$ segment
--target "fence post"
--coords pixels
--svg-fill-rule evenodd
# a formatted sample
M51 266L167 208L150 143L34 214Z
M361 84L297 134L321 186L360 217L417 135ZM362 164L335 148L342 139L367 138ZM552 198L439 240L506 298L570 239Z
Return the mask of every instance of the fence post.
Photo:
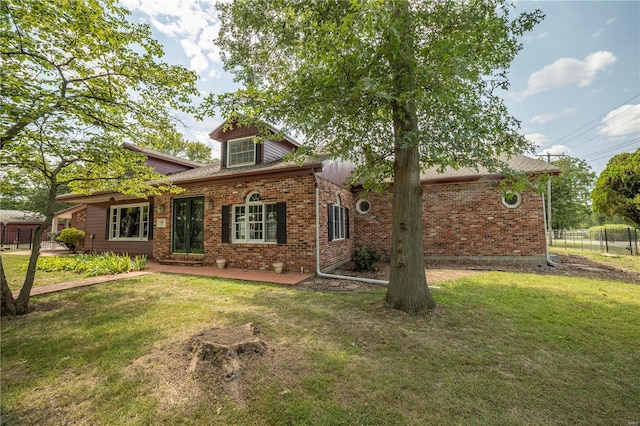
M608 242L607 231L605 227L603 230L604 234L605 246L605 250L607 254L608 252Z
M3 224L1 225L0 226L0 248L2 248L4 246L6 230L6 226Z

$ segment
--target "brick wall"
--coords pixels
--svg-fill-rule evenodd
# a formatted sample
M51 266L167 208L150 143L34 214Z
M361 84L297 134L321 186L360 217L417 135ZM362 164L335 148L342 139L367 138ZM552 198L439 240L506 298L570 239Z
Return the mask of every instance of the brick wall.
M354 195L349 191L325 179L319 178L319 219L320 253L320 264L322 269L330 268L347 260L350 260L354 249L354 220L355 214ZM345 239L329 241L328 234L328 204L336 204L338 195L340 198L340 204L349 210L350 237Z
M303 268L307 271L315 271L315 180L312 174L245 180L238 182L207 182L192 186L186 186L186 191L178 196L167 194L155 198L154 222L157 226L159 218L167 221L164 228L154 227L153 251L155 259L174 259L171 250L171 198L203 196L213 201L213 209L204 211L204 265L215 265L217 259L226 258L228 267L234 267L254 269L273 269L272 262L284 262L284 271L299 271ZM222 243L222 205L245 204L247 195L253 192L259 193L263 202L287 202L287 244L263 243ZM161 214L157 209L157 205L165 205L165 211Z
M87 210L86 208L84 209L72 214L71 225L71 226L84 231L86 232L87 226Z
M497 185L484 181L423 185L423 232L425 257L430 258L454 258L459 257L484 259L495 258L536 262L545 257L545 238L544 221L541 196L533 191L523 192L521 205L514 209L507 208L502 202L501 191ZM372 209L366 214L355 213L356 246L375 247L386 257L390 256L391 240L391 194L368 194Z

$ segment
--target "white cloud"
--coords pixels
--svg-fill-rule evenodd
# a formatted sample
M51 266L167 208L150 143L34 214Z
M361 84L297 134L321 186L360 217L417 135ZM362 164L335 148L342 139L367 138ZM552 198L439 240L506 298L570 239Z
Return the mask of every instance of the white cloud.
M565 116L570 115L577 111L575 108L566 108L559 112L541 115L537 115L531 118L531 122L536 123L541 123L543 124L557 119Z
M598 39L604 30L604 28L600 28L592 34L592 38L597 39Z
M524 135L526 139L533 143L535 146L540 147L545 145L548 141L548 139L546 135L539 133L531 133L533 134L528 134Z
M548 33L546 32L533 36L524 36L523 39L527 42L529 42L535 40L542 40L547 38L548 37Z
M573 58L561 58L537 71L531 74L528 80L527 89L519 94L521 98L529 96L558 87L576 85L579 87L584 87L589 85L595 80L599 73L618 60L613 53L605 51L598 51L587 56L584 60L580 60Z
M545 155L549 154L553 156L556 155L570 155L572 150L568 147L563 145L553 145L552 147L545 149L537 154L540 155Z
M608 113L602 120L602 125L599 130L599 134L611 137L623 136L633 134L640 137L640 104L630 105L632 104L627 104L613 110Z
M606 21L607 24L611 24L615 22L617 18L615 17L611 18Z
M179 38L181 46L185 54L189 59L189 68L199 74L210 68L210 62L221 62L219 49L214 45L213 41L217 36L220 27L220 23L213 3L203 2L195 0L121 0L121 4L128 9L143 15L143 19L148 19L153 28L171 38Z

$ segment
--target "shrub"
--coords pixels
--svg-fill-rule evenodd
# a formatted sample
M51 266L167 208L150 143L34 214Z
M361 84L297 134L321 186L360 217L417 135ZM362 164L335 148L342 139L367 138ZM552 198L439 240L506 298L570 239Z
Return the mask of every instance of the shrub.
M110 252L108 253L70 256L52 257L39 257L37 265L37 270L50 272L59 271L72 271L78 273L83 273L87 276L95 276L113 274L142 270L146 268L146 256L137 256L132 260L127 254L119 255ZM23 269L26 270L26 264Z
M75 228L72 227L63 229L55 238L55 240L65 245L70 252L75 253L76 249L80 243L84 241L85 236L85 232Z
M374 270L375 263L380 260L380 256L376 249L372 248L366 248L362 247L355 250L352 259L355 264L357 270L362 271L370 271Z

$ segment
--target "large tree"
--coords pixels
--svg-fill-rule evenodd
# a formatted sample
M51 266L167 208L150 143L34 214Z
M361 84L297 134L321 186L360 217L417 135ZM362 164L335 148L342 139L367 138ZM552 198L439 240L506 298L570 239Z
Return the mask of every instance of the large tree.
M595 187L592 192L593 210L610 216L618 215L640 228L640 148L633 153L623 153L612 157L603 171L597 179Z
M0 166L4 173L17 175L34 186L46 186L48 192L45 223L37 229L23 287L17 300L13 301L2 273L2 314L29 312L29 294L33 284L42 233L52 222L55 197L60 186L65 185L77 192L112 190L141 196L164 189L149 185L147 180L159 177L145 165L142 155L121 149L122 141L141 142L160 138L175 131L173 123L178 111L190 111L190 99L197 94L194 74L179 66L171 66L161 61L163 51L159 43L153 40L148 26L132 24L126 20L129 12L118 6L114 0L0 0L2 14L0 39L2 108L0 112Z
M158 137L152 138L138 142L139 145L151 148L175 156L202 163L208 163L212 161L211 154L211 147L199 142L189 141L185 140L182 134L177 131L169 132Z
M588 223L591 212L591 192L596 175L584 160L568 156L564 156L551 163L562 171L560 175L552 179L551 203L552 211L552 228L556 230L573 229L582 225Z
M497 155L524 151L530 146L518 132L519 122L509 115L503 101L494 90L508 88L506 70L521 46L517 39L542 18L538 11L510 18L511 6L500 0L480 1L341 0L312 2L304 0L238 0L228 4L218 4L222 26L216 43L221 47L225 69L234 73L243 87L235 92L209 98L203 116L219 109L224 117L235 117L243 124L255 124L261 119L282 126L284 131L296 130L304 135L306 148L298 150L298 155L306 155L319 146L332 157L355 162L359 165L352 177L369 188L378 188L382 182L393 180L393 214L390 282L386 298L393 307L409 312L418 312L436 305L426 285L423 255L420 170L429 167L489 166L493 171L500 167Z

